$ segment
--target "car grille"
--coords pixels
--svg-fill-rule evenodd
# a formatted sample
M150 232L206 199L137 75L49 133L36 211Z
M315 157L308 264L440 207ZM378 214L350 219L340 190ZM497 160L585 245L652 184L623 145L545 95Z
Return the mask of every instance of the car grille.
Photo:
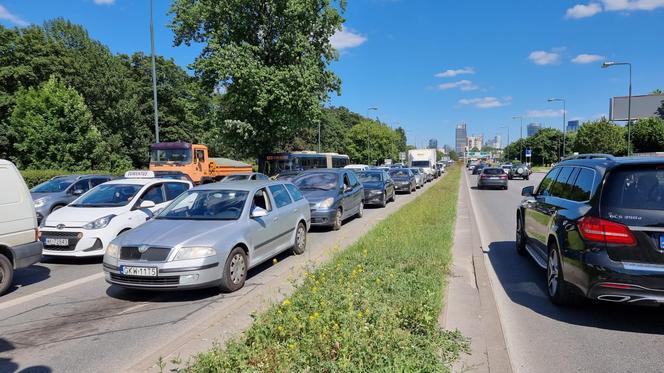
M166 260L172 248L160 247L149 247L144 253L140 253L138 247L121 247L120 258L122 260L134 260L151 261L162 262Z
M179 276L146 277L121 275L123 274L110 273L110 277L112 281L125 284L136 285L149 285L174 286L179 285Z
M79 241L79 232L49 231L47 232L42 232L41 239L43 246L45 250L58 251L73 251ZM68 246L62 246L46 245L46 238L64 238L68 239Z

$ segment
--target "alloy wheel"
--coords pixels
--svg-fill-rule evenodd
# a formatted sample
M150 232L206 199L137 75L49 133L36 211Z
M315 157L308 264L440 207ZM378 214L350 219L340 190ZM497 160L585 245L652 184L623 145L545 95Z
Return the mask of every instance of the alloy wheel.
M557 251L555 249L551 249L548 262L547 269L547 283L549 294L554 297L558 289L559 283L559 263Z
M245 261L243 256L238 252L232 259L230 265L230 275L231 281L235 284L239 284L242 279L244 275L245 269Z
M302 251L304 251L306 243L306 233L302 225L300 225L297 230L296 240L296 244L298 248Z

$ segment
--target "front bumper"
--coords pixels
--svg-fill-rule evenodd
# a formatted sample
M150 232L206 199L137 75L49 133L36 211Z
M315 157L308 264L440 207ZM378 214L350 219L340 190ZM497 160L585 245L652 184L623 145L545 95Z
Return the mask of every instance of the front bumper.
M209 258L183 261L169 262L129 261L118 260L115 265L104 260L103 267L106 282L110 284L126 288L152 290L195 289L219 286L223 275L220 265L215 256ZM157 276L134 276L122 274L120 270L121 266L154 267L157 269Z
M395 191L400 192L407 192L411 190L412 190L413 186L410 182L395 182Z
M382 204L384 200L383 193L382 191L378 191L376 194L372 194L365 190L364 197L364 203L368 205L373 205Z
M334 224L334 220L336 216L336 208L332 208L328 209L311 209L311 226L330 226Z
M27 244L15 246L10 248L14 261L14 268L18 269L27 267L40 261L42 257L43 246L41 241L36 241Z
M50 228L41 228L41 241L44 246L43 254L51 256L76 257L90 257L103 255L106 247L117 234L113 234L106 231L106 229L92 230L87 230L80 228L66 228L61 230ZM50 238L67 239L69 244L65 246L50 245L46 240Z

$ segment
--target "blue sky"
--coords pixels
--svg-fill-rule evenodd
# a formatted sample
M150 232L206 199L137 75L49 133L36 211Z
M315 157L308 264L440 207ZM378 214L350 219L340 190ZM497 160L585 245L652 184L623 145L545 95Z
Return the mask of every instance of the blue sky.
M500 127L509 126L512 140L518 138L519 124L511 116L520 115L548 126L562 127L561 103L547 103L548 97L562 97L567 100L568 118L592 119L608 113L609 97L627 94L627 69L616 67L605 70L599 67L603 60L630 61L634 69L633 85L635 94L645 94L656 88L664 89L664 50L662 42L662 26L664 22L664 0L475 1L411 0L349 0L344 31L335 36L334 41L341 51L340 60L331 66L343 80L342 95L330 97L330 104L343 105L366 116L368 107L379 108L369 113L394 126L400 125L407 129L410 143L424 144L429 138L437 138L440 144L453 144L454 126L465 120L471 133L507 137L507 130ZM148 0L0 0L0 23L6 26L19 26L61 16L85 26L93 37L108 45L115 52L130 53L138 50L149 51L148 16ZM191 63L200 50L195 47L173 47L167 12L170 1L155 0L156 52L172 58L183 67Z

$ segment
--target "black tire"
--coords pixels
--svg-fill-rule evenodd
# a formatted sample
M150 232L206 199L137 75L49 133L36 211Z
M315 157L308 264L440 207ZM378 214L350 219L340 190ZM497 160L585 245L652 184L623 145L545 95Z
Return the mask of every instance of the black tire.
M296 228L295 241L292 249L294 254L299 255L303 254L306 251L307 233L306 227L301 221Z
M335 219L332 225L332 230L334 230L336 231L341 229L342 221L342 212L341 208L338 208L335 215Z
M380 207L384 208L385 207L386 207L388 200L387 196L387 192L383 192L382 197L381 195L381 200Z
M517 253L523 256L527 255L526 244L526 238L524 229L523 220L520 215L517 215L516 228L516 249Z
M559 251L556 244L551 244L549 248L549 253L547 263L547 276L546 281L547 293L552 303L562 306L577 304L578 299L571 286L564 279L564 274L562 270Z
M355 216L358 219L363 217L364 206L364 202L362 201L359 206L359 209Z
M389 202L395 202L396 190L394 190L391 197L390 196Z
M523 178L526 180L529 180L529 176L527 176Z
M247 256L243 248L236 246L229 254L224 265L221 281L219 287L222 292L233 292L238 290L243 287L247 276L248 264Z
M0 295L1 295L8 291L12 283L13 279L13 266L10 260L4 255L0 253Z

